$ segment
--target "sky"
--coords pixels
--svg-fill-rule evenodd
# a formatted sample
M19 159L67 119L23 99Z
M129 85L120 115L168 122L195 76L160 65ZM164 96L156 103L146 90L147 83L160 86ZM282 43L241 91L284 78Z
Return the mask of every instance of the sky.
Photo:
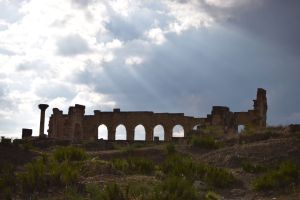
M189 116L204 117L211 112L212 105L229 106L232 111L246 111L252 108L257 88L261 87L267 90L268 106L268 125L300 123L300 76L300 1L292 0L135 0L0 0L0 136L20 137L22 128L32 128L34 135L38 135L40 111L37 104L44 103L49 104L46 114L46 128L52 108L56 107L67 113L68 107L78 103L86 106L86 114L93 114L93 110L111 111L115 107L125 111L181 112Z

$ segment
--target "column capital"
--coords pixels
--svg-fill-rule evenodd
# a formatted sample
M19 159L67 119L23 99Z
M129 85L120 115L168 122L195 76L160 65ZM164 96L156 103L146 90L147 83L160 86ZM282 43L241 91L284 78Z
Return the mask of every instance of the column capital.
M47 104L40 104L38 105L39 109L44 110L45 110L50 106Z

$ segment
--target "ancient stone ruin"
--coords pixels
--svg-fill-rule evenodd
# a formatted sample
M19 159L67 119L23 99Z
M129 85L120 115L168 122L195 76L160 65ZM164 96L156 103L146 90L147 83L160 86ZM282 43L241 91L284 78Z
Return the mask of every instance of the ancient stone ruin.
M97 140L98 136L98 127L103 124L108 128L108 140L115 140L116 129L119 124L125 125L126 131L126 137L128 141L134 140L134 131L136 126L143 125L146 133L146 141L153 141L153 133L155 125L162 125L164 129L164 137L165 141L172 141L172 130L175 125L181 125L184 130L184 137L196 127L215 126L221 127L224 131L225 134L232 133L237 133L239 125L243 125L261 128L266 127L267 106L266 89L258 88L256 97L253 109L246 112L231 112L228 107L218 106L213 106L212 111L206 118L201 118L186 116L182 113L156 113L149 111L123 112L119 109L114 109L113 112L103 112L99 110L95 110L93 115L85 115L85 106L77 104L74 106L69 108L68 114L63 114L63 112L57 108L53 108L53 113L50 118L49 122L48 137L58 139L66 139L74 141L87 140ZM45 111L49 105L40 103L39 108L41 109L40 130L40 137L44 137L44 129Z

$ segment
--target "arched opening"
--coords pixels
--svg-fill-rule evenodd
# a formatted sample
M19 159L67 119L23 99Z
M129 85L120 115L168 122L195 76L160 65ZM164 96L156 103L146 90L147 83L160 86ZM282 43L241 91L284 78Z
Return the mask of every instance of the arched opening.
M238 125L238 133L242 133L244 131L245 127L245 125Z
M100 139L107 140L108 138L108 130L106 125L103 124L99 126L98 129L98 139Z
M135 128L134 133L134 140L145 140L146 136L145 130L144 126L140 124L141 125L137 125Z
M184 130L182 126L180 125L175 125L173 128L172 133L172 137L184 137Z
M202 125L198 124L194 126L193 129L193 130L200 131L201 130L201 126Z
M126 140L126 129L124 125L122 124L121 124L117 126L116 129L116 134L115 139L118 140Z
M156 125L154 128L153 132L153 136L155 137L159 137L159 140L162 140L163 142L164 138L164 129L162 125Z

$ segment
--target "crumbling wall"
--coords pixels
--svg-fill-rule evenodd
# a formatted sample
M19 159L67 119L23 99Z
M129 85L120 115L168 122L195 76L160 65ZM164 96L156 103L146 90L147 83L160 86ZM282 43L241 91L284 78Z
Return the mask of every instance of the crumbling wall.
M164 138L168 141L172 140L173 129L175 125L180 125L184 128L184 133L188 133L195 126L201 123L201 119L192 117L184 116L184 113L154 113L149 111L137 112L121 112L120 109L116 109L112 112L102 112L98 110L94 110L94 115L84 115L84 106L75 104L75 107L70 107L68 114L64 115L59 109L53 109L53 115L50 117L48 134L50 138L56 138L76 140L96 140L98 136L98 127L103 124L108 128L108 140L115 140L116 129L119 124L125 125L126 131L126 138L130 141L134 140L135 127L139 125L143 125L146 133L146 141L153 141L153 137L154 127L157 125L162 125L164 129Z
M77 104L73 107L69 108L68 114L63 114L63 112L56 108L53 109L53 113L50 118L49 122L48 137L61 139L82 140L97 140L98 134L98 127L103 124L108 128L108 140L115 140L115 133L118 125L123 124L126 129L126 138L130 141L134 140L134 130L137 125L143 125L146 133L146 141L152 141L154 128L157 125L162 125L164 129L164 138L168 141L172 140L173 127L176 125L180 125L183 127L185 135L190 132L196 126L206 126L221 127L224 133L237 133L238 129L238 125L250 125L253 127L266 127L267 111L267 105L266 90L258 87L256 99L254 101L253 109L246 112L231 112L229 108L224 106L213 106L212 111L206 118L198 118L186 116L182 113L155 113L150 111L132 112L121 112L120 109L114 109L113 112L102 112L99 110L95 110L93 115L85 115L85 106Z
M246 112L231 112L228 107L220 106L213 106L211 114L207 115L205 122L205 126L216 126L223 127L224 133L237 133L239 125L242 125L260 128L266 127L267 113L267 105L266 90L262 89L263 88L258 88L256 98L254 101L253 109Z
M253 106L253 110L248 110L248 112L236 112L235 115L237 121L237 125L248 125L253 127L262 128L266 127L267 115L267 105L266 90L262 89L263 88L258 88L257 93L256 99L254 101L253 99L254 104Z

